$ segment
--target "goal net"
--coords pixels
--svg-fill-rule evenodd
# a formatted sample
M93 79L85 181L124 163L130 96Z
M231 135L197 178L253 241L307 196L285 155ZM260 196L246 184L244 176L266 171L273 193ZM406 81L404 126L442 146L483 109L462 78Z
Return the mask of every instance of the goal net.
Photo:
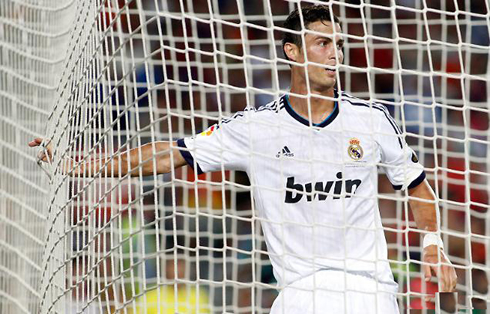
M138 313L166 311L184 313L268 313L278 292L261 226L263 219L257 215L249 179L244 172L222 171L197 175L189 166L161 175L116 176L105 167L99 172L69 177L63 169L65 160L85 161L99 159L108 165L117 154L153 141L171 141L195 135L246 107L259 107L289 92L290 68L282 53L283 22L299 1L269 0L159 0L29 1L7 0L0 3L0 313ZM405 140L416 152L438 197L441 231L447 254L458 269L457 302L458 309L484 308L488 293L490 222L487 216L489 208L490 138L488 96L490 9L486 1L383 1L366 0L360 1L305 1L301 4L328 4L340 20L345 45L338 89L385 105L401 127ZM438 290L436 282L424 283L421 268L421 233L416 229L405 192L395 192L383 173L379 175L378 201L388 248L388 257L399 288L397 296L401 311L439 306L422 298ZM38 135L50 140L54 148L53 162L36 165L35 152L27 148L27 142Z
M63 225L51 225L48 203L50 180L36 164L36 156L26 145L32 138L46 136L46 125L52 109L64 64L65 57L68 53L67 46L74 15L73 2L58 0L47 1L7 1L0 2L0 313L39 313L41 297L41 278L44 272L43 265L46 233L50 230L57 233L63 231ZM64 281L55 281L52 276L52 284L64 285Z

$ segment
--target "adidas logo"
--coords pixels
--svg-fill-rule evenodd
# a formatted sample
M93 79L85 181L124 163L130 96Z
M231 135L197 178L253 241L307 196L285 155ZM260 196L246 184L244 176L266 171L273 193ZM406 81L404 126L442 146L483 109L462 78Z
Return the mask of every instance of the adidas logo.
M287 157L294 157L294 153L291 152L287 146L284 146L276 155L276 156L278 159L281 155Z

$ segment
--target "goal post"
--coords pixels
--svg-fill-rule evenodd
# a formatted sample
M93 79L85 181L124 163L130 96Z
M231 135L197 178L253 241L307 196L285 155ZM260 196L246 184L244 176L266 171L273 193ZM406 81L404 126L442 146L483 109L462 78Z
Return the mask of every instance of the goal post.
M282 48L283 22L299 1L270 0L258 1L178 0L6 1L0 5L0 312L17 313L142 313L164 309L184 313L268 313L278 293L261 225L266 219L257 213L251 181L244 172L225 170L200 175L187 166L165 175L121 176L108 170L119 154L147 143L192 137L246 108L257 108L289 92L291 63L284 58ZM339 18L344 41L344 62L339 67L338 89L360 98L386 106L399 125L404 139L414 149L436 194L445 252L458 269L457 304L458 309L484 308L488 295L490 223L488 218L490 185L490 137L488 95L490 9L485 1L362 1L301 1L302 5L326 3ZM399 287L397 299L401 311L436 306L420 297L438 290L436 281L425 284L420 267L422 239L410 213L405 192L395 192L384 174L380 174L377 196L388 249L388 258ZM37 165L36 153L25 146L32 138L42 136L54 146L53 162ZM97 159L105 164L99 172L69 176L64 170L67 159L82 163Z

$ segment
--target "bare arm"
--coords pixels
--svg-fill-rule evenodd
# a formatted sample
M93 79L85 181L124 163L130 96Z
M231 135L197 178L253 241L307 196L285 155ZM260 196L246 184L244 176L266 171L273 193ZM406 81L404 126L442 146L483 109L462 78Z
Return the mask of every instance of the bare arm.
M78 163L73 160L67 160L66 173L73 176L78 175L93 176L101 171L116 176L124 176L128 174L136 176L141 172L143 176L168 173L172 170L171 155L173 159L173 167L178 168L184 166L186 162L177 147L176 141L172 143L173 150L169 142L160 141L146 144L128 151L119 153L107 158L95 159L86 160ZM43 161L47 162L52 160L52 155L53 148L51 143L46 146L47 154L43 153L38 157ZM40 146L43 140L39 137L29 143L30 147Z
M173 167L178 168L184 166L186 163L179 150L176 142L168 142L158 141L160 142L149 143L122 153L113 156L113 161L107 163L107 173L114 173L114 176L123 176L127 174L138 176L140 171L143 176L153 175L154 173L159 174L169 173L172 168L171 158L173 158ZM92 169L92 173L96 173L96 171L103 167L104 159L99 159L94 165L94 169Z
M435 195L428 182L425 179L422 183L408 191L410 197L409 202L417 227L425 231L437 232L438 228L436 213L437 209L435 202ZM440 278L442 291L440 292L449 292L454 291L457 281L456 273L454 268L450 263L443 251L438 252L438 245L428 245L423 252L423 260L426 264L422 265L426 281L430 280L433 272ZM436 265L439 261L439 255L443 264L439 267Z
M436 212L436 208L435 204L430 202L435 201L435 197L433 192L431 188L425 179L421 184L407 191L410 197L409 203L416 222L418 228L426 231L430 231L434 232L438 229Z

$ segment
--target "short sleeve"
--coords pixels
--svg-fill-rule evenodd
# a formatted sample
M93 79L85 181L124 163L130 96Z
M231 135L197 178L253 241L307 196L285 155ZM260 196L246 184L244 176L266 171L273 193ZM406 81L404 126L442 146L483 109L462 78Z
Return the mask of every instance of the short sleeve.
M193 137L184 138L177 141L181 154L189 165L200 174L206 172L220 171L222 167L226 170L239 170L246 171L248 166L249 146L249 126L248 119L245 112L238 112L232 118L221 121L221 123L213 125L204 131Z
M388 111L384 106L380 106L380 112L379 129L377 133L377 142L381 152L381 166L385 171L387 176L395 190L403 190L412 188L417 186L424 181L426 176L423 167L420 163L414 151L407 144L397 123L391 116Z

